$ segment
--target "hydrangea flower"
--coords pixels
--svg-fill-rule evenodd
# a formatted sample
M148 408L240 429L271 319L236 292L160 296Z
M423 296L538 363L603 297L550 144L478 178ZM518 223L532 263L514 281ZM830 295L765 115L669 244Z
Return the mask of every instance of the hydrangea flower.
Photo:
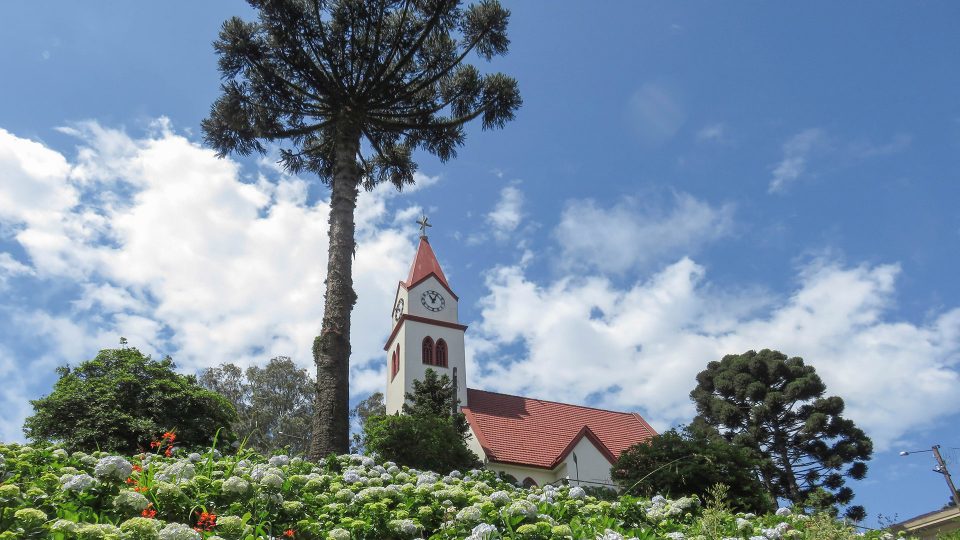
M504 505L510 503L512 499L509 494L505 491L495 491L489 495L489 499L494 503L498 505Z
M671 540L685 540L686 538L685 534L677 531L678 532L670 532L666 534L666 537Z
M791 515L791 511L789 508L785 507L781 507L776 510L776 515L781 517L785 517Z
M118 510L124 513L138 513L145 509L150 504L145 496L136 491L124 490L119 493L113 500L113 506Z
M242 495L246 494L250 486L249 482L238 476L232 476L224 481L221 487L221 491L225 494L234 495Z
M202 460L202 458L201 454L194 452L189 454L188 453L187 460L193 463L196 463Z
M473 523L480 522L483 518L483 513L481 509L475 506L471 506L461 509L456 516L456 520L464 522Z
M361 481L361 477L357 471L352 470L348 470L343 473L343 479L347 484L351 484L356 483Z
M329 532L328 536L329 540L350 540L351 536L348 530L340 528L334 528Z
M132 471L132 466L125 458L118 456L107 456L97 461L94 469L94 473L98 478L107 479L119 480L121 481L129 477Z
M156 540L160 538L159 533L162 523L156 520L143 517L135 517L125 521L120 524L120 530L124 539L149 540Z
M586 493L584 489L579 486L575 486L569 490L568 497L574 499L581 499L585 497Z
M481 523L473 528L470 535L466 540L488 540L497 533L497 529L493 524Z
M51 532L60 533L69 536L75 535L79 528L79 524L73 521L64 519L58 519L50 525Z
M282 467L288 465L290 462L290 458L286 455L277 455L271 457L268 461L269 465L276 467Z
M403 519L399 520L391 520L388 525L392 531L408 536L413 536L418 530L418 525L413 521L409 519Z
M271 489L279 489L283 484L283 479L279 476L272 473L268 473L261 478L260 482L259 482L261 486Z
M69 491L83 492L92 487L95 483L94 478L85 473L75 475L71 475L65 479L61 478L62 484L62 489Z
M159 540L201 540L201 535L189 526L181 523L169 523L159 531Z

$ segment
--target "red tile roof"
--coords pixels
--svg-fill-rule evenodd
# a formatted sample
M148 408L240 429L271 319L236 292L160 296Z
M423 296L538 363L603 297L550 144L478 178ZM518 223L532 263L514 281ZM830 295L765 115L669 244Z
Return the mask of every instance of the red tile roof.
M411 266L409 274L405 284L406 288L411 288L431 274L434 274L439 281L449 290L449 285L441 268L428 241L425 237L421 237L415 258Z
M612 411L472 389L468 389L467 399L469 406L462 409L488 458L492 461L552 469L561 463L584 436L590 439L612 463L629 446L650 439L656 433L639 414Z

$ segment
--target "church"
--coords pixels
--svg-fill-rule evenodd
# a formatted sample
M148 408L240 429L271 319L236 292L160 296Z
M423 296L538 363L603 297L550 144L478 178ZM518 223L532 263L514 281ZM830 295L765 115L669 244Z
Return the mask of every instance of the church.
M510 474L527 486L542 485L568 478L572 485L599 486L611 484L610 470L619 455L631 445L648 440L657 434L638 413L618 412L527 397L504 394L467 387L464 338L467 327L458 321L458 298L444 275L426 235L427 219L422 217L419 245L406 280L398 283L391 320L392 330L383 349L387 352L386 412L391 415L401 410L406 393L411 392L414 380L422 380L428 368L447 375L454 383L461 408L470 426L469 445L489 469Z

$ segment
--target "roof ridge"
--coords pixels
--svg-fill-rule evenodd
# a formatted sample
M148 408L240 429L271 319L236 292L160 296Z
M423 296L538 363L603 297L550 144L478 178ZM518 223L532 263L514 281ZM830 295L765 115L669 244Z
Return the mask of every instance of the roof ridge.
M600 411L623 415L633 415L640 416L639 413L632 411L618 411L585 405L581 405L525 396L521 396L513 394L477 389L468 387L468 390L519 398L556 404Z

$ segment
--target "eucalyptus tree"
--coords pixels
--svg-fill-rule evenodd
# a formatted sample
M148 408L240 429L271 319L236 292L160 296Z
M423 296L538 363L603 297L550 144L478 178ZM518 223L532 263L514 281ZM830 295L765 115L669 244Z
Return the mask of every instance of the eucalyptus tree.
M386 181L399 188L414 183L414 150L422 150L444 161L454 157L465 139L464 125L479 118L484 129L499 128L512 119L521 102L516 80L500 73L484 73L464 61L472 54L488 61L507 52L509 12L495 0L484 0L462 8L459 0L248 0L259 14L254 22L235 17L226 21L215 44L222 78L221 93L202 125L205 141L221 155L263 153L277 144L281 164L292 173L312 173L330 187L329 246L324 313L321 330L312 347L317 370L316 412L310 456L315 459L332 452L348 451L350 316L356 297L352 283L352 258L355 251L354 214L360 187L367 189Z

